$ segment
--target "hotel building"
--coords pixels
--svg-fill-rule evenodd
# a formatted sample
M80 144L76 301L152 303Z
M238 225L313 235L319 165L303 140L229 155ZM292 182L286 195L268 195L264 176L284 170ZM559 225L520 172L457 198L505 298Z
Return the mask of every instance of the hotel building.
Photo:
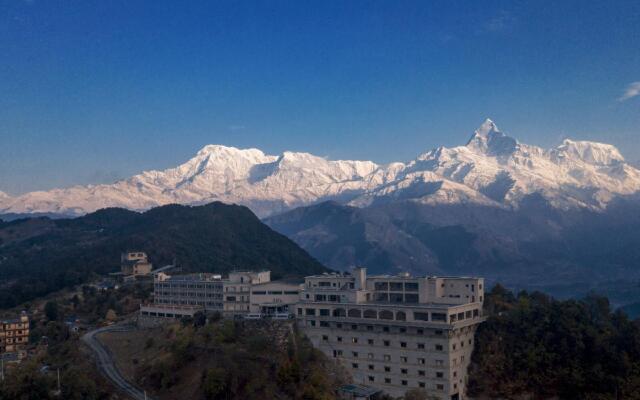
M298 302L301 283L285 281L270 281L270 271L238 271L230 273L225 280L221 275L203 273L171 276L164 273L158 273L154 278L154 304L141 306L141 313L144 316L180 318L184 316L191 316L199 311L213 312L218 311L230 316L240 315L252 313L257 314L293 313L294 305Z
M409 389L420 388L436 398L455 400L464 398L468 367L474 343L474 332L483 319L482 310L484 283L482 278L448 277L414 277L404 274L397 276L367 276L365 268L357 268L352 275L342 274L326 274L307 277L296 310L298 324L314 345L328 356L339 360L352 374L354 382L381 389L394 397L403 396Z

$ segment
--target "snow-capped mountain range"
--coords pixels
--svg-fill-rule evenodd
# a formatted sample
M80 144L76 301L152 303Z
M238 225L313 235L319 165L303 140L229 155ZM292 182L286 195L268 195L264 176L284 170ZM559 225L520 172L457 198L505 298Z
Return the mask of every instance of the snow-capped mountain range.
M442 147L426 152L410 162L380 165L370 161L330 160L307 153L285 152L279 156L267 155L257 149L244 149L215 145L205 146L191 159L180 166L162 171L147 171L112 184L91 185L32 192L12 198L0 191L0 213L49 213L79 215L107 207L118 207L141 210L169 203L200 204L216 200L246 205L262 218L296 207L331 200L360 207L397 200L408 200L426 204L469 203L498 207L517 208L520 201L529 194L539 193L555 207L563 209L579 207L601 210L616 196L627 195L640 191L640 170L627 163L615 146L593 142L565 140L560 146L549 149L523 144L501 132L489 118L474 133L466 145L450 148Z

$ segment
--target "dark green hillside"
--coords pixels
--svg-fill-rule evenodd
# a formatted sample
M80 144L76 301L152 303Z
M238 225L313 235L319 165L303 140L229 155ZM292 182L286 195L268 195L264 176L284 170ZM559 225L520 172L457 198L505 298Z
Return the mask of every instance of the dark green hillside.
M591 295L580 301L574 300L560 301L538 292L530 294L522 292L517 296L497 285L486 298L485 305L491 317L478 328L470 373L469 389L470 395L480 398L496 398L513 399L528 395L535 399L640 399L640 321L632 321L620 311L613 312L606 297Z
M160 207L141 213L118 209L104 209L80 218L52 220L48 218L24 219L1 223L0 228L0 295L0 307L8 307L70 285L81 283L95 273L103 274L119 270L120 253L128 249L145 250L156 267L172 263L175 258L184 271L227 272L233 269L270 269L274 276L300 276L325 271L324 267L289 239L266 226L246 207L216 203L194 207L174 205Z

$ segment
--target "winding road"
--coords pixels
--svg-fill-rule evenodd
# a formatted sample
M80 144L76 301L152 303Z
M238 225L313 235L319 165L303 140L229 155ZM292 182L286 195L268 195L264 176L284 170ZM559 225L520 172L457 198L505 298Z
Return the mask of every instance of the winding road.
M111 352L98 340L97 335L104 332L124 332L136 329L132 326L122 325L115 325L97 329L87 333L82 337L82 341L91 349L95 356L98 369L102 375L110 381L122 392L134 400L154 400L149 396L147 396L143 390L134 386L123 377L117 367L114 361Z

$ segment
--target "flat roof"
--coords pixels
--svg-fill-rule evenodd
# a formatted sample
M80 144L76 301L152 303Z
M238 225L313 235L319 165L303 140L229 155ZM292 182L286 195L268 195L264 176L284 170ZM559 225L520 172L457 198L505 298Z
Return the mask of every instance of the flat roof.
M304 284L304 283L305 282L298 279L293 278L289 279L283 279L266 282L256 283L258 284L253 284L252 287L267 285L272 284L279 284L292 285L298 286Z
M180 281L187 282L185 281L202 282L223 282L222 275L213 273L196 273L192 274L170 275L165 279L158 282L175 281Z

